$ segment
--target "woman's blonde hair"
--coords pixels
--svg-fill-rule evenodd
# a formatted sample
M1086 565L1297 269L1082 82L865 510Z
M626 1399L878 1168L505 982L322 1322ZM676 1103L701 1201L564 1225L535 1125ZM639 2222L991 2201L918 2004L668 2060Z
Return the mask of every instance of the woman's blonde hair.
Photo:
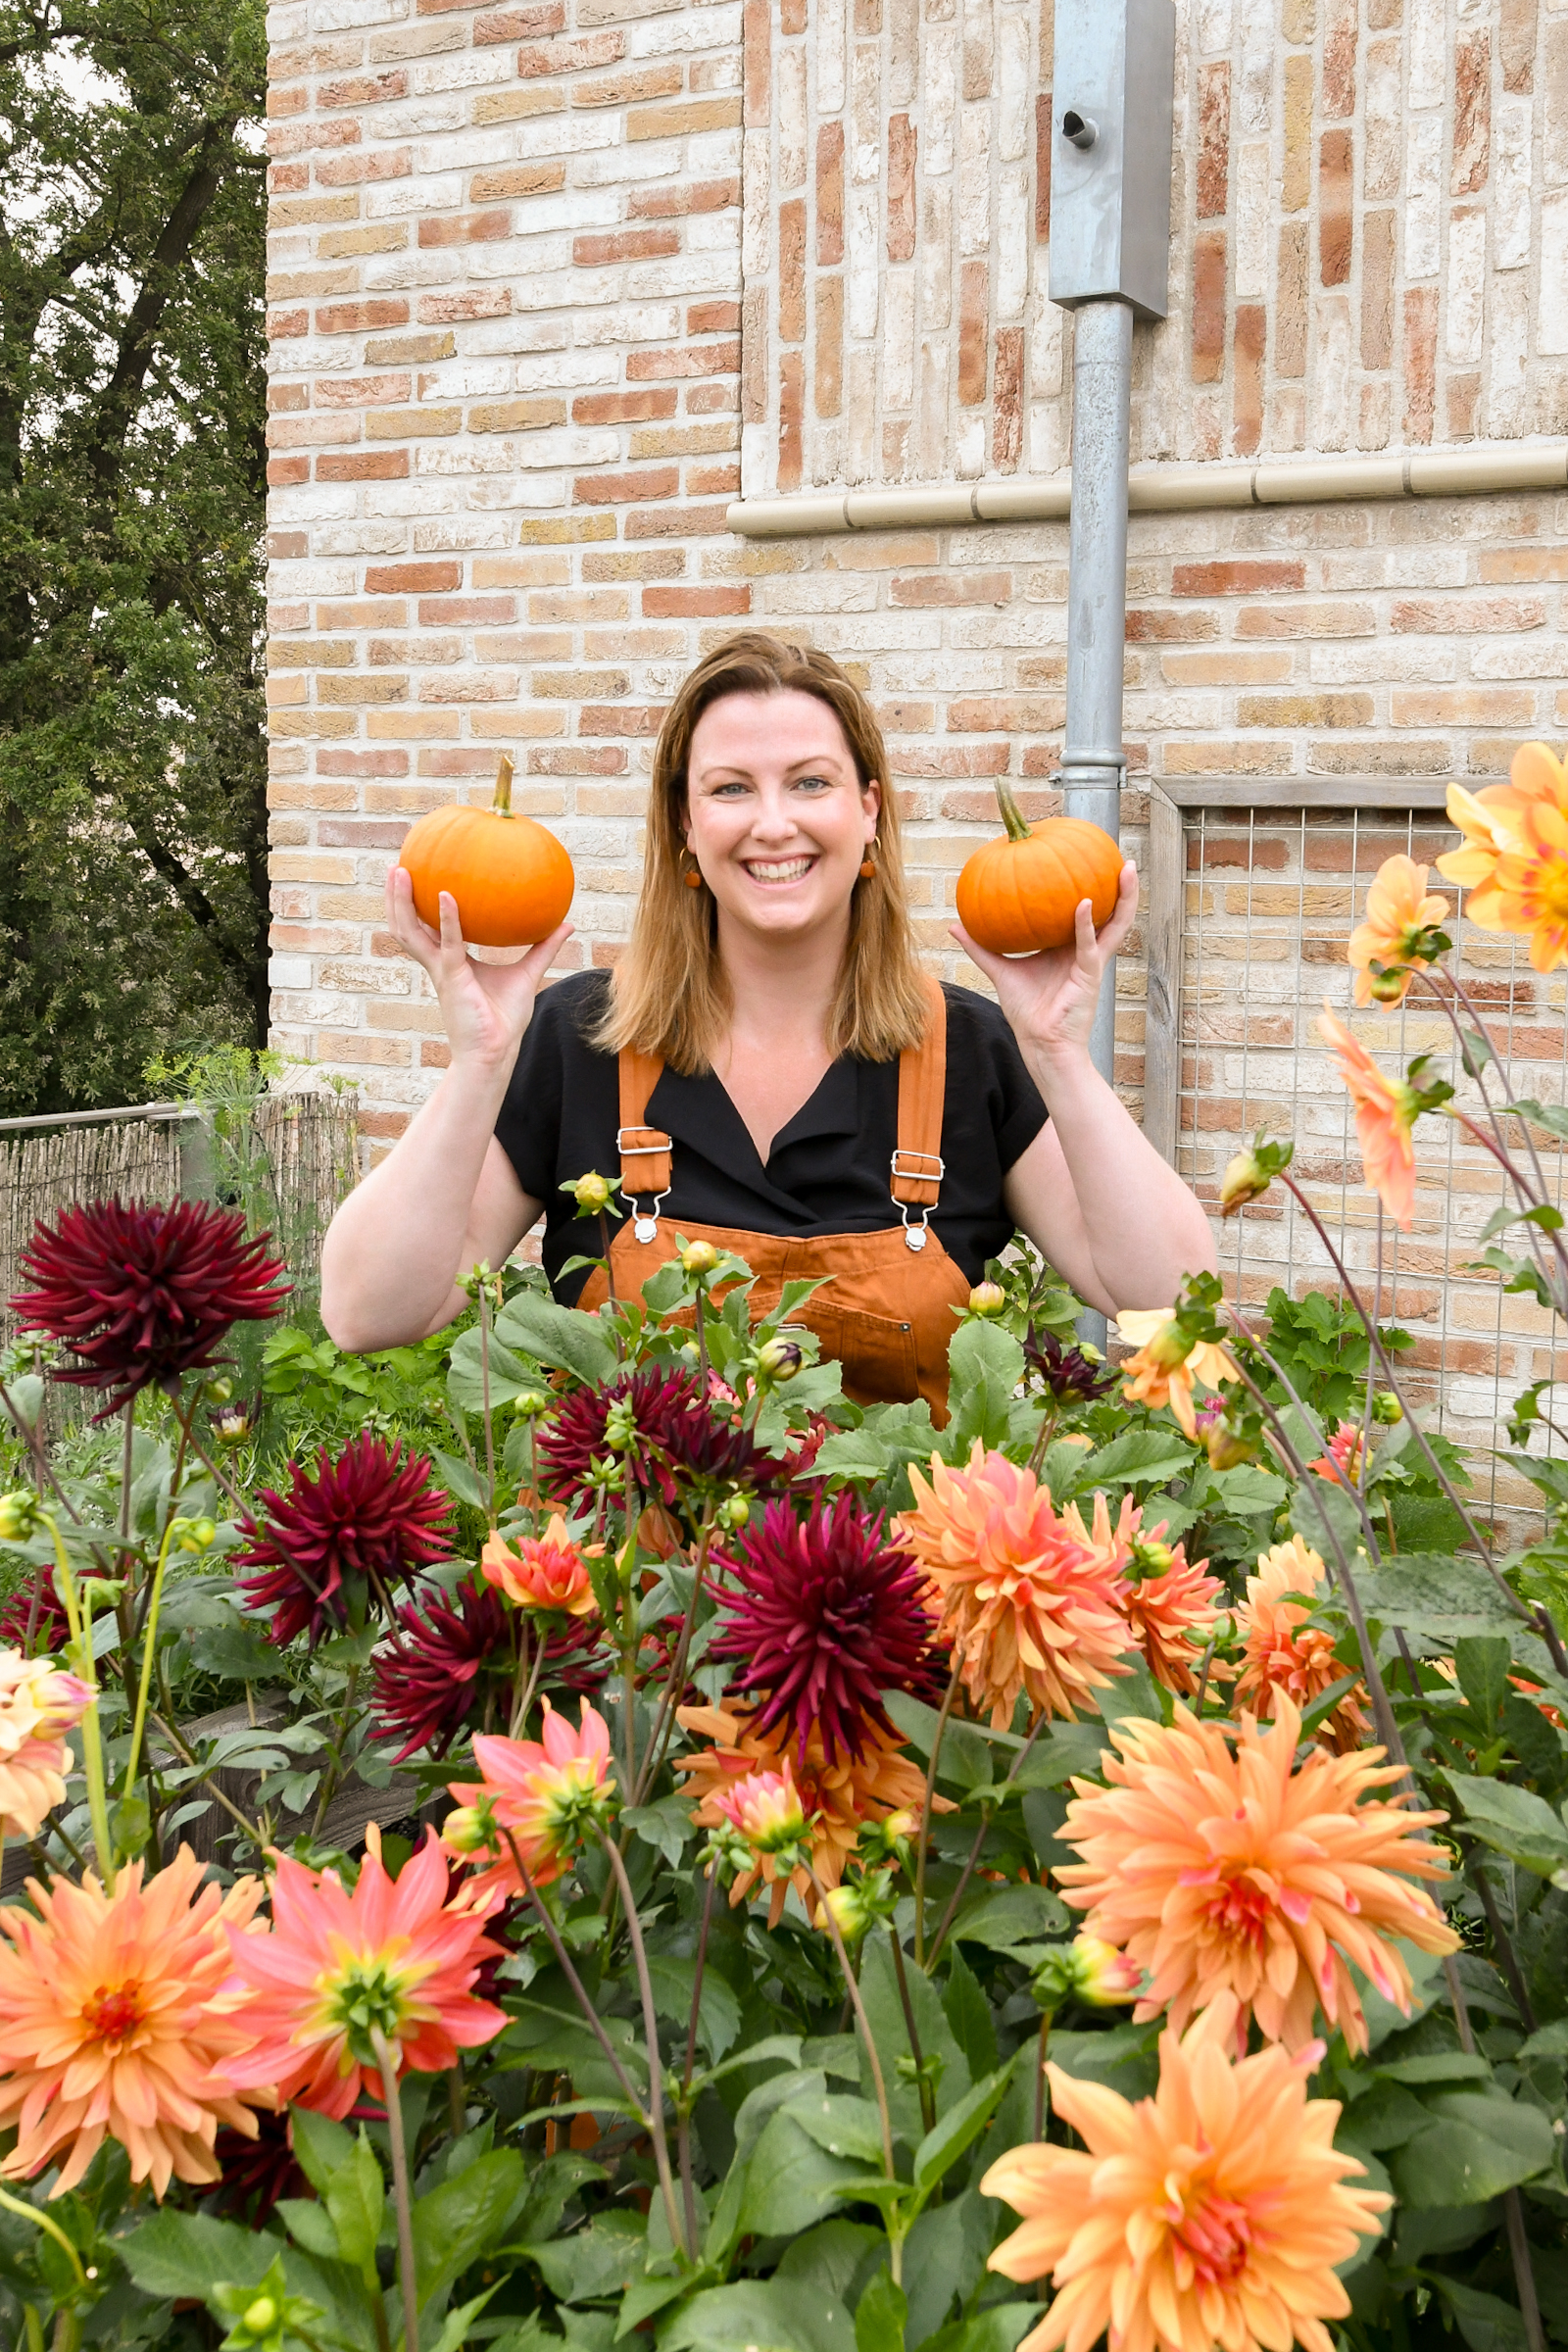
M866 696L827 654L749 630L720 643L685 679L662 724L654 755L643 882L629 945L614 970L611 1002L592 1038L605 1051L634 1047L690 1075L707 1071L733 1010L732 993L718 951L716 906L709 890L687 888L682 872L690 745L703 711L724 697L805 692L830 708L844 730L862 785L880 785L880 807L871 854L877 870L853 886L849 939L825 1038L830 1054L885 1061L919 1041L927 1014L909 921L898 814L881 732Z

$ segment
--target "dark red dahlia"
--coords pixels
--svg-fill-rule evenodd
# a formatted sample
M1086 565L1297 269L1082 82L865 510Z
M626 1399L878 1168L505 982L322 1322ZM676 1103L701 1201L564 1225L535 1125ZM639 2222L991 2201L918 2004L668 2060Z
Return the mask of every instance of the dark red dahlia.
M733 1690L762 1694L754 1733L793 1722L803 1757L810 1732L819 1729L828 1760L860 1756L870 1727L899 1738L881 1703L882 1692L897 1690L924 1698L937 1695L943 1684L941 1664L930 1648L932 1621L919 1596L926 1578L908 1553L883 1544L883 1515L866 1516L858 1498L846 1490L799 1519L784 1499L767 1504L760 1528L746 1531L735 1553L713 1556L741 1590L715 1592L726 1622L709 1655L743 1662Z
M266 1255L267 1234L246 1239L244 1213L193 1200L123 1205L117 1200L65 1209L54 1228L39 1224L21 1261L37 1287L15 1297L10 1303L24 1330L41 1330L70 1347L82 1361L51 1376L64 1382L103 1387L111 1393L95 1418L102 1420L151 1385L174 1394L183 1373L215 1364L217 1348L236 1320L264 1320L278 1314L287 1293L283 1263Z
M308 1629L313 1649L326 1634L363 1625L373 1604L390 1610L392 1590L407 1577L451 1553L450 1505L446 1493L429 1486L431 1465L427 1456L403 1457L403 1446L361 1431L333 1463L322 1447L314 1474L291 1462L288 1497L265 1489L260 1496L266 1517L239 1522L247 1546L233 1555L235 1566L260 1568L267 1573L238 1579L248 1609L274 1609L267 1639L280 1648Z
M54 1568L45 1564L26 1584L8 1597L0 1611L0 1646L17 1648L31 1656L50 1655L62 1648L69 1638L69 1620L56 1585Z
M421 1746L440 1757L466 1726L482 1727L486 1700L494 1694L500 1702L499 1724L490 1728L506 1729L505 1712L516 1669L515 1633L519 1617L487 1581L469 1577L451 1595L405 1602L396 1613L401 1646L378 1649L373 1661L372 1728L377 1740L404 1740L392 1763L400 1763ZM539 1687L588 1694L601 1688L613 1661L601 1640L598 1621L567 1620L564 1631L547 1641Z
M258 2135L253 2139L234 2126L220 2127L213 2153L222 2168L221 2179L203 2194L203 2202L214 2212L246 2221L259 2231L281 2198L305 2194L310 2186L293 2151L289 2113L257 2111Z
M800 1454L780 1458L764 1453L735 1422L733 1401L705 1398L697 1373L646 1366L620 1375L600 1389L575 1392L538 1431L537 1449L540 1484L549 1494L564 1496L591 1487L594 1459L626 1461L643 1492L657 1491L666 1505L674 1505L682 1486L745 1485L760 1491L788 1482L804 1465Z
M1025 1345L1025 1357L1030 1370L1041 1378L1050 1394L1060 1402L1091 1402L1115 1386L1116 1375L1103 1365L1098 1366L1077 1348L1066 1348L1049 1330L1037 1339L1031 1326Z

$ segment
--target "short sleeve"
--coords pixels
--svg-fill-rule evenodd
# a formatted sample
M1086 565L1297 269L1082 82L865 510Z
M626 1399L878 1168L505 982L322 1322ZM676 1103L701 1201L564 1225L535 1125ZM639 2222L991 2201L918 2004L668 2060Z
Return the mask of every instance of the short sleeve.
M1049 1111L1027 1068L1009 1024L996 1003L968 989L950 988L950 1061L957 1069L969 1068L978 1084L993 1132L997 1162L1005 1177L1048 1123Z
M582 1028L596 1016L603 992L604 974L594 973L566 977L541 993L523 1038L494 1130L524 1193L552 1207L564 1159L564 1124L569 1112L580 1117L583 1066L589 1055Z

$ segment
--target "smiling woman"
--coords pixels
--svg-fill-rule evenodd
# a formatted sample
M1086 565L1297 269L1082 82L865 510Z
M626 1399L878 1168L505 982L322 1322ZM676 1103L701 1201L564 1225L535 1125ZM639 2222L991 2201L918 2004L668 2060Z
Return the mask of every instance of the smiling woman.
M617 1167L627 1209L612 1235L609 1272L627 1296L685 1242L703 1238L744 1256L758 1275L752 1310L768 1312L787 1279L823 1283L802 1311L858 1400L947 1396L947 1341L984 1264L1020 1226L1082 1295L1108 1311L1171 1298L1183 1275L1214 1263L1206 1218L1090 1064L1087 1040L1102 973L1137 911L1137 873L1125 866L1116 910L1098 936L1085 899L1071 947L1023 957L996 956L953 932L997 990L997 1002L921 974L909 923L896 805L875 714L858 686L826 655L748 632L717 647L682 685L654 755L643 887L632 938L615 973L580 972L538 994L568 925L508 967L474 963L444 893L439 938L416 915L407 874L388 875L390 925L435 983L452 1047L451 1068L394 1152L340 1209L323 1252L323 1314L334 1339L351 1348L389 1347L441 1327L464 1303L457 1277L481 1258L497 1266L543 1216L545 1266L559 1295L592 1307L608 1295L606 1270L572 1278L572 1179Z

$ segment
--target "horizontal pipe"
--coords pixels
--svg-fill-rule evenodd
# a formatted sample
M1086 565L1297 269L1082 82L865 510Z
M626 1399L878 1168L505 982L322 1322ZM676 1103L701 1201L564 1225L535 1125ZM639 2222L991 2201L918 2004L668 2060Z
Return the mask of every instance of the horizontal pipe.
M1568 487L1568 443L1535 443L1502 448L1443 450L1259 464L1160 465L1135 469L1129 475L1129 511L1135 513L1338 502L1343 500L1469 495L1519 489ZM1071 511L1070 473L1046 478L918 485L737 501L728 508L728 529L746 537L813 536L869 529L962 525L1002 520L1065 519Z
M0 1119L0 1134L106 1123L144 1121L183 1121L201 1117L200 1105L186 1103L156 1102L141 1105Z

